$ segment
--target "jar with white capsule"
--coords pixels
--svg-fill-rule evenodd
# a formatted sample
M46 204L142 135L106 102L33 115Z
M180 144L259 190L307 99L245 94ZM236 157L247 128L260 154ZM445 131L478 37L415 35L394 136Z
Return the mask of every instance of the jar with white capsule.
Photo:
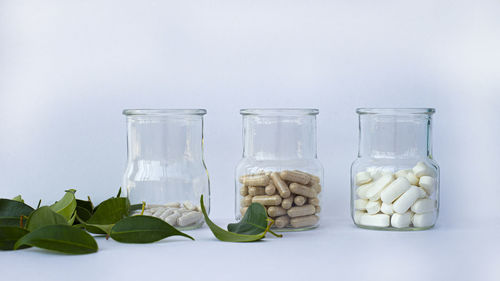
M203 194L204 202L208 213L210 208L209 199L210 194L208 174L203 155L203 117L207 111L203 109L129 109L123 111L127 121L127 142L128 158L126 170L123 179L123 186L126 190L131 205L139 206L145 202L145 208L143 214L160 218L176 228L184 230L198 228L203 224L203 215L200 208L200 199ZM133 215L139 214L142 210L137 210Z
M356 111L359 116L359 148L358 157L351 166L351 208L352 218L355 224L362 228L385 230L425 230L433 227L437 220L439 208L439 166L433 158L432 149L432 116L436 110L432 108L360 108Z
M316 132L316 117L320 111L316 109L242 109L240 112L243 119L243 157L237 166L235 182L236 190L235 211L237 221L243 217L248 207L253 203L258 203L264 206L269 217L274 221L273 228L283 231L292 231L313 229L319 225L319 215L321 211L321 203L320 199L323 183L323 168L317 157Z

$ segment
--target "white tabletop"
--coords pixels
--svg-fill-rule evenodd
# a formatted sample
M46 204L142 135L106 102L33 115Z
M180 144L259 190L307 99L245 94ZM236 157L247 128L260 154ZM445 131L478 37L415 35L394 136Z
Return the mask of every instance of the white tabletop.
M207 227L187 232L197 240L193 241L180 237L171 237L152 244L122 244L98 236L99 251L94 254L75 256L54 253L34 248L18 251L0 252L2 280L61 280L66 277L71 280L176 280L375 280L499 280L500 276L500 224L487 225L476 222L474 226L449 226L437 225L434 229L417 232L392 232L357 229L348 219L340 220L323 218L320 227L316 230L297 233L284 233L284 238L275 238L271 235L261 242L251 243L227 243L216 240ZM220 225L224 227L229 220L215 220Z

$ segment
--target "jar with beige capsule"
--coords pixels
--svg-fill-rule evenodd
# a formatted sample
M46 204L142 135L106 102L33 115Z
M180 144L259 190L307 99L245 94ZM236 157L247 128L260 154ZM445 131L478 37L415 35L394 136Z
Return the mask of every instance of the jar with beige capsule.
M359 148L358 157L351 166L351 210L354 223L361 228L388 230L424 230L433 227L437 219L439 208L439 167L433 158L431 134L432 128L432 116L436 110L430 108L396 109L361 108L356 110L359 115Z
M320 111L316 109L244 109L240 111L243 119L243 158L237 166L235 183L236 187L236 219L240 220L251 203L259 203L264 206L269 217L274 220L273 228L284 231L291 231L312 229L318 226L321 209L321 197L323 182L323 167L317 158L316 135L316 117Z

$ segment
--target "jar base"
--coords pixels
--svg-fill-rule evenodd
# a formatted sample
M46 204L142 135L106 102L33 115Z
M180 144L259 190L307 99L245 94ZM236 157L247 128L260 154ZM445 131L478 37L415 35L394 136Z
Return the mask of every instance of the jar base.
M317 228L318 226L319 228L319 224L316 224L316 225L304 227L298 228L277 228L271 227L271 230L275 232L296 232L312 230Z
M364 229L372 230L385 231L421 231L430 229L434 227L434 224L430 226L424 227L406 227L402 228L388 227L381 227L369 226L357 224L354 224L358 227Z

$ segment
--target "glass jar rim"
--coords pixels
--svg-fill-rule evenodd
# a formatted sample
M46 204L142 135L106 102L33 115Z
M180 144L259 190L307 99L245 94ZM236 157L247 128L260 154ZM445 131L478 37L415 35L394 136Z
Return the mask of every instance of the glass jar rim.
M357 108L355 113L362 115L368 114L377 115L415 115L420 114L431 115L435 113L435 109L433 108Z
M125 109L122 113L127 116L165 116L186 115L204 115L208 112L204 109Z
M247 109L241 109L240 114L245 116L248 115L273 116L292 116L315 115L319 115L319 109L309 108L249 108Z

